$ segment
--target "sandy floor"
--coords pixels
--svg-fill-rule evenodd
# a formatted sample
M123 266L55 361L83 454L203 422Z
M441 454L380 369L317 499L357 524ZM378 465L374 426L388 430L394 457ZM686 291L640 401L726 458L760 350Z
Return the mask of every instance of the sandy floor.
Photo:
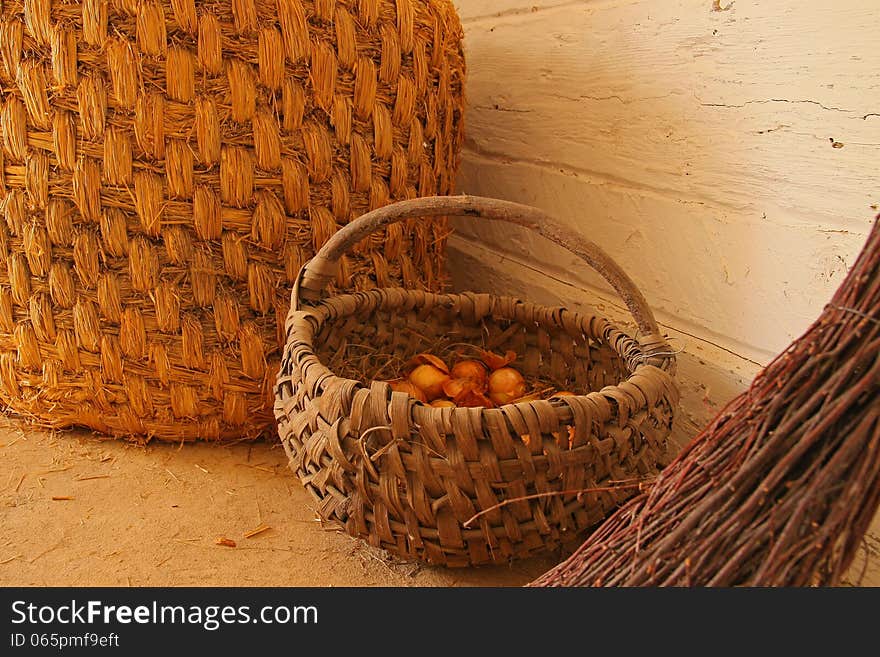
M519 562L509 566L455 569L425 567L414 563L400 563L343 534L322 528L310 507L311 499L288 468L283 449L267 443L222 447L199 444L180 446L153 443L146 448L77 432L49 433L25 429L0 417L0 527L0 585L215 586L520 586L557 563L553 557ZM215 544L220 537L234 540L236 548ZM263 525L270 528L248 539L244 535Z
M181 446L158 443L143 447L82 432L51 433L28 429L0 415L0 586L187 586L522 586L561 561L561 554L500 566L465 569L447 569L400 562L339 532L322 528L310 506L312 500L289 469L282 447L268 442L227 446L194 443ZM880 517L879 513L848 576L846 583L880 587ZM216 544L219 538L231 539L235 548ZM264 525L269 528L249 538L245 536Z

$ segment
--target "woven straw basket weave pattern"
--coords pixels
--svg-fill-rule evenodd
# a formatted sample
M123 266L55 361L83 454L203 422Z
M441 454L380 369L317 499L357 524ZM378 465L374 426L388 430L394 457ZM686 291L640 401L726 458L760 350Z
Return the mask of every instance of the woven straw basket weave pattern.
M449 0L237 0L196 4L193 0L84 0L77 2L6 0L0 18L1 145L0 158L0 398L14 410L50 426L84 425L104 432L175 440L251 438L271 425L274 381L291 287L303 262L349 219L395 200L451 191L461 137L463 59L459 21ZM394 226L364 242L344 261L336 281L340 288L363 289L397 283L434 289L440 276L446 228L442 223L432 227Z
M537 219L529 226L554 237L549 219L527 207L465 197L397 203L362 217L335 236L305 268L287 323L288 339L277 383L275 411L279 434L293 469L314 499L321 519L396 555L449 566L463 566L526 557L574 540L637 491L639 481L658 473L679 398L674 380L675 360L639 293L604 255L596 261L609 279L625 281L620 289L647 332L636 341L604 318L487 294L439 294L396 288L333 296L307 305L301 299L317 299L341 253L359 237L362 220L368 229L386 224L392 211L399 217L426 211L472 214L510 220L510 213ZM540 379L577 394L552 400L525 401L496 408L433 408L345 368L345 355L351 347L374 351L376 370L391 359L401 362L444 341L518 353L517 366L529 380Z

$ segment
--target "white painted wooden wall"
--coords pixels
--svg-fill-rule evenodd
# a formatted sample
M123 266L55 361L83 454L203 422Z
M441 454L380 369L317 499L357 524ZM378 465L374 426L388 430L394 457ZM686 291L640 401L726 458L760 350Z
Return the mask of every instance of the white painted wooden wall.
M456 0L464 27L468 62L466 143L458 191L536 204L605 247L637 281L669 334L683 347L681 374L685 408L684 441L765 363L806 329L830 298L862 246L880 202L880 0L721 0ZM518 229L458 221L449 261L455 286L534 296L539 301L573 303L585 299L616 319L620 314L606 288L576 259ZM880 560L873 557L868 579L880 585ZM880 545L876 532L869 538L876 555Z
M665 322L762 362L799 335L827 301L863 243L880 197L880 1L842 0L835 2L737 0L724 12L711 0L584 0L457 0L465 30L468 65L467 145L458 191L499 196L541 206L606 247L630 271ZM553 251L506 238L507 229L479 231L481 241L515 253L530 249L530 260L556 274L580 279L582 271Z

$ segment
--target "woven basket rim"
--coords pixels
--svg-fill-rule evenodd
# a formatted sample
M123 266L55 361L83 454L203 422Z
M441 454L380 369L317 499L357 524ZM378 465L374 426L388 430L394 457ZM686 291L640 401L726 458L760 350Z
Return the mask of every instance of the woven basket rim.
M656 336L643 336L644 342L639 341L610 320L598 314L576 311L563 306L554 306L528 302L516 296L489 293L457 292L436 293L399 287L388 287L333 295L296 310L292 306L286 322L286 344L277 383L287 378L285 365L293 345L308 346L310 354L319 357L310 340L324 324L350 316L358 311L371 297L383 299L373 310L381 310L391 302L391 295L422 295L424 300L446 298L452 306L456 299L484 297L493 302L493 311L487 314L493 318L508 319L495 309L499 302L511 302L515 304L528 304L539 310L568 313L576 320L590 319L605 323L605 331L615 335L616 341L607 340L604 336L594 336L601 340L622 359L629 374L616 383L586 393L557 398L517 402L494 407L435 408L403 392L392 392L389 386L388 395L403 395L409 398L411 410L419 416L412 420L436 418L449 413L465 410L470 413L479 410L482 416L502 412L506 409L539 403L553 408L561 424L570 424L574 418L569 401L593 398L597 395L608 397L618 393L633 397L622 385L629 384L641 390L636 383L639 377L651 372L655 376L659 371L668 376L674 370L675 354L665 350L657 354L649 348L655 345L668 350L668 344L656 341ZM370 389L371 385L363 381L338 375L318 359L319 363L330 373L318 382L322 393L343 383L352 386L351 392L361 389ZM304 338L295 334L294 320L298 317L309 318L313 335ZM351 299L356 307L349 313L338 313L330 303ZM642 391L643 401L636 407L630 406L631 411L647 408L653 403ZM388 385L381 382L371 384Z

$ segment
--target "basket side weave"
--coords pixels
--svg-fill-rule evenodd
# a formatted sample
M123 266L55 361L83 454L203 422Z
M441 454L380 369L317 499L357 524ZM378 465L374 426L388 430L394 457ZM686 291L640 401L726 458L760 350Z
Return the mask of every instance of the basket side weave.
M451 193L462 135L463 60L460 23L449 0L290 0L197 4L192 0L83 0L79 2L4 1L0 18L0 128L0 398L14 411L50 427L82 425L110 434L174 440L248 438L272 426L273 384L283 342L289 290L301 266L343 223L396 199ZM396 283L436 289L441 275L446 226L433 226L396 226L362 243L341 265L336 289L364 289Z
M662 460L679 396L671 372L646 363L645 348L606 320L509 298L473 293L438 295L403 289L381 289L355 295L339 295L288 316L288 343L278 378L275 409L279 434L293 469L314 499L320 518L396 555L449 566L464 566L529 557L577 537L637 491L639 480L655 475ZM430 408L378 381L370 383L341 375L329 361L351 344L375 351L377 364L406 358L425 349L433 340L450 336L457 342L517 350L523 371L596 388L591 392L550 401L541 399L493 408ZM674 357L660 362L673 371Z

